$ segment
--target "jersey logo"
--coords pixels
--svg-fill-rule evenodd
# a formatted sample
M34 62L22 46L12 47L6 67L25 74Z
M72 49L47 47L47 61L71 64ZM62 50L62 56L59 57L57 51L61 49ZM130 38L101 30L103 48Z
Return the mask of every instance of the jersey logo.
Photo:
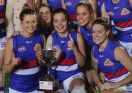
M4 5L4 0L0 0L0 5Z
M71 6L72 4L70 1L68 2L66 2L66 6Z
M18 51L22 53L22 52L26 51L26 47L24 46L22 46L18 48Z
M113 66L115 64L113 62L108 59L106 59L104 63L104 66Z
M126 15L130 13L130 10L126 9L128 8L123 8L121 12L121 15Z

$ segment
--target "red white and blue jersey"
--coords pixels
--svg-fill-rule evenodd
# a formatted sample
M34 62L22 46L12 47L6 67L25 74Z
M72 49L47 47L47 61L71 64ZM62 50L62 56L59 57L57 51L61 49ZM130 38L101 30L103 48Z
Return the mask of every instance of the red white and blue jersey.
M5 16L6 4L6 0L0 0L0 38L4 37L5 35L6 37L5 24Z
M64 0L64 2L66 6L66 10L68 13L69 17L71 21L75 21L76 19L76 5L81 1L79 0Z
M93 49L92 53L95 59L95 61L100 71L104 73L105 79L106 81L111 82L116 82L120 81L128 76L129 74L128 70L117 60L115 59L114 52L116 47L120 46L120 44L114 41L110 40L109 39L108 43L105 48L104 51L99 51L99 47L98 45L94 45L93 48Z
M123 42L132 42L132 6L130 4L129 0L119 0L119 2L114 4L112 1L113 0L105 0L105 4L106 12L109 14L111 18L114 22L117 30L117 39Z
M10 88L11 88L17 91L24 92L24 93L26 92L30 92L38 89L38 80L40 76L39 69L39 64L36 57L34 50L35 45L38 43L42 46L43 46L43 36L41 35L35 35L29 38L24 37L24 36L20 34L16 36L14 36L12 37L13 43L13 50L16 58L20 58L21 62L21 64L14 69L11 75L10 82Z
M48 0L48 4L53 8L53 11L55 9L62 8L61 0Z
M59 46L57 47L61 48L62 52L63 52L63 56L61 60L59 62L57 66L56 71L54 67L52 67L51 71L52 75L55 75L53 76L61 81L63 81L68 78L76 74L81 72L80 66L79 68L77 61L76 63L76 60L73 50L67 50L68 46L68 41L70 40L69 35L65 37L61 38L63 37L60 37L56 32L52 34L52 45L55 46ZM77 43L77 32L74 31L69 34L72 36L72 37L76 45Z

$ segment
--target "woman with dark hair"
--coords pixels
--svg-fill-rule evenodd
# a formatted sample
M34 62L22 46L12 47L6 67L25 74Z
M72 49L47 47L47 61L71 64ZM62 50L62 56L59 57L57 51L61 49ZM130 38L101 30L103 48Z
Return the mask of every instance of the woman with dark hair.
M52 22L52 9L50 5L48 4L43 3L43 4L40 5L39 9L39 13L38 22L37 31L45 35L46 37L47 38L51 33L53 29Z
M39 74L40 69L39 64L40 66L40 61L38 61L36 56L35 53L36 46L39 45L42 47L44 47L46 42L45 37L41 34L34 34L34 33L36 29L37 22L37 18L36 11L35 11L31 9L25 9L20 13L20 17L21 23L22 28L19 35L13 36L9 39L6 46L5 51L4 61L3 68L5 72L6 73L7 73L11 72L10 83L9 93L39 93L41 92L37 91L38 87L38 80L40 77L40 72Z
M131 85L132 77L132 70L131 66L132 64L132 60L128 54L124 47L123 47L117 42L113 40L112 39L110 34L111 30L110 22L106 19L106 18L96 19L92 26L92 32L93 40L95 44L93 47L92 54L92 65L93 69L92 72L94 81L98 87L101 91L108 90L107 93L120 93L120 92L117 91L122 91L121 93L127 93L132 92L132 83ZM101 81L99 75L97 75L98 71L102 72L104 75L104 82ZM107 92L102 92L105 93Z

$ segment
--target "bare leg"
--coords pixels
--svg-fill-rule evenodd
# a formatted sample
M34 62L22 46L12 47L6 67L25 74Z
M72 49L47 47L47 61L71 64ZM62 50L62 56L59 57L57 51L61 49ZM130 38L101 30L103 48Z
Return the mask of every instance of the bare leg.
M101 93L127 93L125 91L121 90L103 90L105 91L101 91Z
M4 82L4 77L2 69L3 62L4 50L0 50L0 87L2 87Z

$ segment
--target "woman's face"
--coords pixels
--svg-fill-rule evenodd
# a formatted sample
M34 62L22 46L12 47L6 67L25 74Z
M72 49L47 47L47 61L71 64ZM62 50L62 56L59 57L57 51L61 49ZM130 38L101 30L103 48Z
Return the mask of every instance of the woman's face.
M60 32L58 33L63 33L67 31L67 21L66 16L62 13L56 13L53 17L53 23L55 31Z
M91 16L89 11L88 11L87 7L82 5L83 6L78 6L76 10L77 14L77 19L79 23L81 26L85 26L89 24L90 20L91 17L89 16Z
M41 16L42 20L43 21L47 24L51 24L51 20L52 20L50 9L47 7L41 7L39 11L39 15Z
M27 33L31 34L34 33L34 32L36 28L37 23L37 19L36 15L30 14L32 15L25 15L22 21L21 22L22 26L22 30Z
M104 43L107 38L108 40L109 31L106 31L103 25L99 24L94 24L92 28L92 32L93 40L95 43L96 44L100 45L100 44Z

